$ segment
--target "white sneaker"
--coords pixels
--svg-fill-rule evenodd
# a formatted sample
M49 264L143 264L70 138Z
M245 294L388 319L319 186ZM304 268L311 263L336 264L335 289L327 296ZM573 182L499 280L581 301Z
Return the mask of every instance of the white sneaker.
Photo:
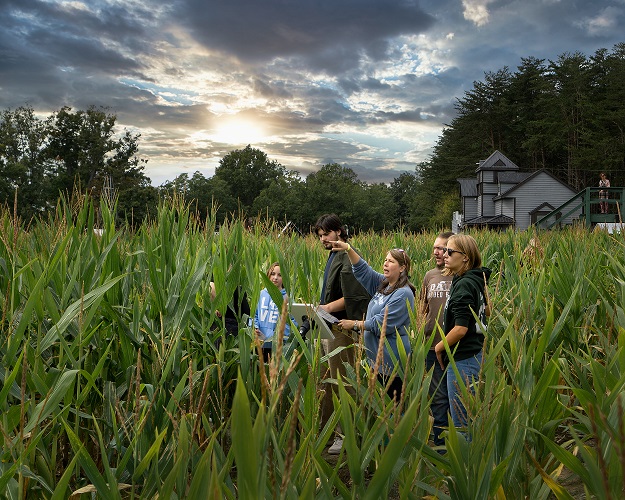
M339 455L343 446L343 438L339 437L336 437L333 443L329 448L328 450L328 454L333 455Z

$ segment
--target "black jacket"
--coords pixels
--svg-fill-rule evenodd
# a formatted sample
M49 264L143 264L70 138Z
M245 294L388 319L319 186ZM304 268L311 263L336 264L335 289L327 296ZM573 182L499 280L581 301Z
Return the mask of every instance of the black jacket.
M476 354L482 349L484 341L484 332L486 325L486 309L485 286L491 273L489 268L479 268L469 270L463 274L454 276L444 311L444 320L443 327L446 335L455 326L467 327L468 331L465 335L457 344L450 347L456 361L466 359ZM474 314L480 319L476 322Z
M333 259L321 295L322 299L322 303L326 304L344 297L345 301L345 310L333 313L333 315L339 319L362 319L366 314L367 308L371 297L366 290L356 279L352 271L352 265L346 252L338 251Z

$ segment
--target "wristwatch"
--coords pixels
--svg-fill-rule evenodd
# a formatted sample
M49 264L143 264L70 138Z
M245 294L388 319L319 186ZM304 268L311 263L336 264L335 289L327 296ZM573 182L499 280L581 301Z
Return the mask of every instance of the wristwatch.
M352 329L354 332L358 332L360 330L358 326L358 322L356 321L353 326Z

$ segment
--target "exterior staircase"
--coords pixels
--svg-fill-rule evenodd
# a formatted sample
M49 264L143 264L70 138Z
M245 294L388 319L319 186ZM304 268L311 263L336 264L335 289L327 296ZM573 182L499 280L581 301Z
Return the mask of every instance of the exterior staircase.
M575 220L590 229L595 227L599 223L612 223L623 224L623 219L625 216L625 187L612 187L608 188L588 187L578 193L566 202L553 210L553 211L536 221L535 227L542 229L551 229L555 227L561 227L564 221L573 214L580 213L579 218ZM600 203L599 192L601 190L608 191L608 200L600 200L608 202L608 213L604 214L600 213Z

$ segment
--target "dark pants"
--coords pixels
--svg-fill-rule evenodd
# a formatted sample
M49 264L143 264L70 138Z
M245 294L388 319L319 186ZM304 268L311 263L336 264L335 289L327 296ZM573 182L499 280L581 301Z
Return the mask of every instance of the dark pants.
M270 359L270 358L272 355L272 347L267 347L263 346L262 348L262 352L263 360L265 364L269 363Z
M448 427L448 415L450 410L446 371L442 369L438 361L434 349L428 351L426 359L426 370L428 371L434 367L428 394L431 399L430 407L434 422L433 429L434 443L437 447L445 444L444 440L440 436L442 429Z
M392 381L387 389L387 393L391 399L394 399L396 404L399 404L401 397L402 387L403 383L401 378L396 376ZM388 383L388 377L378 373L378 380L385 388Z
M351 332L343 330L338 327L333 327L332 330L335 338L330 340L324 341L324 353L328 354L339 347L345 347L346 349L328 359L328 372L322 376L322 379L328 378L337 379L346 375L346 371L345 362L354 366L355 356L354 338ZM334 409L332 393L338 394L338 387L334 384L328 383L324 383L325 394L322 400L321 409L321 427L323 427L332 416ZM344 380L345 388L350 395L355 396L355 390ZM341 433L340 426L337 432Z

